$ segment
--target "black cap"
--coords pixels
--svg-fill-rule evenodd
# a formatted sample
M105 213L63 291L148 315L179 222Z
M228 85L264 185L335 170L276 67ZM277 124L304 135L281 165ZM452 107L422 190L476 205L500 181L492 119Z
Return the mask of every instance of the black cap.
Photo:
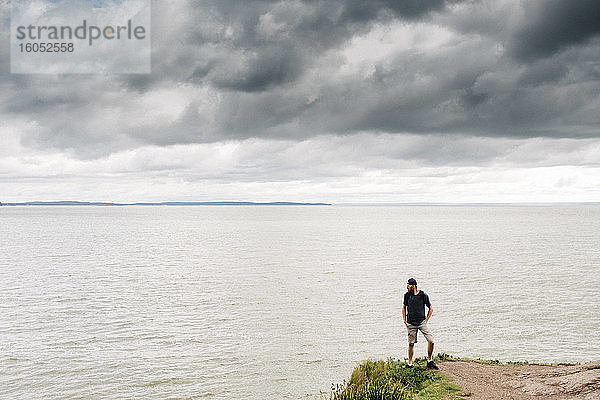
M408 279L408 280L407 284L411 285L415 285L415 286L417 285L417 281L413 278L412 278Z

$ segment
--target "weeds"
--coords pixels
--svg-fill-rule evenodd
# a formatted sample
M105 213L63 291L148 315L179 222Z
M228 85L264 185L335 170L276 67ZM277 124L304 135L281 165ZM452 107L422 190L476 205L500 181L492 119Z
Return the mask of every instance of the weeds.
M339 385L332 385L330 400L412 400L417 393L435 381L443 379L440 375L425 369L426 359L416 359L412 368L408 368L405 362L390 358L386 361L365 361L358 365L352 373L349 381Z

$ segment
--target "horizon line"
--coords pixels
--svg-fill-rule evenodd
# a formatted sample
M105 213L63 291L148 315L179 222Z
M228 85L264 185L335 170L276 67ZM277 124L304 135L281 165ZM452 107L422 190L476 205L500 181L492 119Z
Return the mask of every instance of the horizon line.
M308 205L315 206L319 205L328 206L527 206L594 205L600 205L600 201L579 201L541 202L537 201L515 202L341 202L337 203L333 202L305 202L283 201L253 202L255 201L164 201L142 202L123 202L101 201L84 201L63 200L59 201L35 201L13 202L0 202L0 206L204 206L216 206L220 205L224 206L255 205Z

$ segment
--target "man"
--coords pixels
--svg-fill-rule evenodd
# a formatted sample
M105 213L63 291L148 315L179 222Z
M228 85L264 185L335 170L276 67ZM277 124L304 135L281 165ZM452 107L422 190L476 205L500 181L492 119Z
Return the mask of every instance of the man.
M414 278L410 278L407 283L407 294L405 292L402 310L403 319L408 331L408 368L413 366L414 345L417 341L417 331L420 330L428 342L428 357L427 368L432 369L439 369L432 360L434 345L433 337L427 325L427 323L431 316L433 311L428 295L424 292L417 289L417 282ZM428 306L428 312L425 317L425 306Z

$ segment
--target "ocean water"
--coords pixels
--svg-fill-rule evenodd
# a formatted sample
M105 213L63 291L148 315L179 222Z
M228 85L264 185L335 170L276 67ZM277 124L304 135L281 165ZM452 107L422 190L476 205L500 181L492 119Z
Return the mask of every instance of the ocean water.
M436 351L465 357L553 362L580 362L600 359L600 206L530 207L367 207L319 206L141 207L0 207L0 399L320 399L333 383L341 383L360 360L406 357L406 333L401 317L401 305L407 277L416 277L420 288L428 293L435 309L429 324L436 339ZM415 355L425 355L426 341L420 336Z

